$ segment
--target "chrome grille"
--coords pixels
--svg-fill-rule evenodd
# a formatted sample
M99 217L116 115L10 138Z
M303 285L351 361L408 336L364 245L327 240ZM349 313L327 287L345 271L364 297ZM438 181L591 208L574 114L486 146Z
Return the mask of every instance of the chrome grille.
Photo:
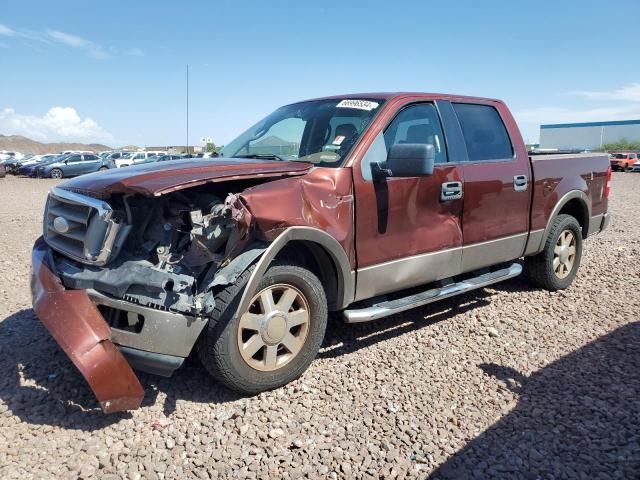
M110 205L103 201L55 187L49 194L45 211L43 229L44 238L53 249L67 256L87 264L103 265L116 255L131 226L117 220Z

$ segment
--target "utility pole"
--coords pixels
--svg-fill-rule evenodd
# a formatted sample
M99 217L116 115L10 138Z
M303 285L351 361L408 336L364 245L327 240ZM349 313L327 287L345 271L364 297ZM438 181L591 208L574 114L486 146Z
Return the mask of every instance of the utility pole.
M186 141L187 155L189 152L189 66L187 63L186 68Z

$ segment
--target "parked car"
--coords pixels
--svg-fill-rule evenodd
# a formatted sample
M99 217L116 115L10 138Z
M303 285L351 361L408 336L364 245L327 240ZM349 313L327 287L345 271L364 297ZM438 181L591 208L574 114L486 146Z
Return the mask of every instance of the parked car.
M23 156L24 155L19 152L4 150L0 151L0 161L8 160L10 159L21 160Z
M115 160L115 163L118 168L130 166L135 164L142 163L150 157L161 155L165 154L167 152L153 151L146 152L132 152L121 157Z
M640 172L640 160L639 160L633 165L632 170L634 172Z
M6 171L4 166L1 161L0 164L0 178L4 178L6 175Z
M610 152L609 157L612 170L631 171L633 166L638 160L638 154L631 152Z
M35 158L38 158L38 156L34 154L25 154L18 160L17 161L16 166L18 167L22 164Z
M339 312L347 323L371 321L512 278L525 271L531 284L554 291L569 287L577 274L583 252L583 241L607 227L611 171L606 154L541 155L530 157L511 113L502 101L462 96L400 93L331 97L296 103L278 109L224 147L221 158L211 161L198 159L142 165L72 179L50 190L44 217L43 236L34 244L32 277L33 307L38 317L89 382L105 412L138 408L144 392L131 367L169 376L193 350L213 377L236 391L254 393L278 387L301 375L316 355L325 335L328 311Z
M61 178L70 177L81 175L111 168L115 168L113 161L102 159L95 154L90 154L84 153L82 154L73 154L67 155L60 159L51 163L44 165L40 165L36 167L36 176L47 178L47 177L61 179Z
M59 156L59 154L44 154L40 155L35 155L27 159L26 156L19 164L20 167L25 166L34 165L32 164L40 163Z
M157 155L149 157L145 160L140 163L151 163L162 162L172 160L176 160L184 158L182 155L176 154L168 154L164 155Z
M110 152L106 158L115 162L115 160L119 159L124 156L133 152L121 151L117 151L119 152Z
M43 166L53 162L65 155L55 154L47 154L38 157L40 158L29 160L28 162L22 163L18 169L17 173L21 175L35 177L36 168L39 166Z
M47 158L41 158L38 162L26 164L21 166L17 172L21 175L32 177L36 177L36 169L40 166L44 166L58 161L66 156L62 154L52 154L51 156L47 156Z
M6 173L12 173L16 170L19 163L22 159L25 156L17 152L9 151L0 152L0 158L5 168Z

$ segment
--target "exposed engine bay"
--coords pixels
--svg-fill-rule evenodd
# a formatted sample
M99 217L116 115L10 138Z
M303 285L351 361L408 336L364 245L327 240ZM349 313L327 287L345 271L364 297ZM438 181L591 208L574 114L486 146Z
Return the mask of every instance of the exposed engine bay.
M64 256L55 256L58 271L66 288L92 290L148 307L196 316L205 315L215 308L212 287L232 282L267 246L258 243L248 244L245 220L246 208L237 194L222 195L198 187L153 198L137 195L115 195L107 201L113 212L112 218L127 225L126 237L115 245L108 263L103 266L90 265Z

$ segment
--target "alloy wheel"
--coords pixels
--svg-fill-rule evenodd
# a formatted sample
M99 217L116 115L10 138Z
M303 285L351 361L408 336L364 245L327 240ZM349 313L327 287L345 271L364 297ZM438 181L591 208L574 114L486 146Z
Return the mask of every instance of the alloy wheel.
M249 309L240 318L237 337L238 347L243 360L251 367L260 371L273 371L281 368L298 355L303 348L309 329L310 320L309 305L305 297L297 288L287 284L277 284L268 287L259 292L252 298Z
M576 256L576 238L574 232L571 230L565 230L561 232L554 249L553 268L556 276L561 279L565 278L569 275L573 268Z

